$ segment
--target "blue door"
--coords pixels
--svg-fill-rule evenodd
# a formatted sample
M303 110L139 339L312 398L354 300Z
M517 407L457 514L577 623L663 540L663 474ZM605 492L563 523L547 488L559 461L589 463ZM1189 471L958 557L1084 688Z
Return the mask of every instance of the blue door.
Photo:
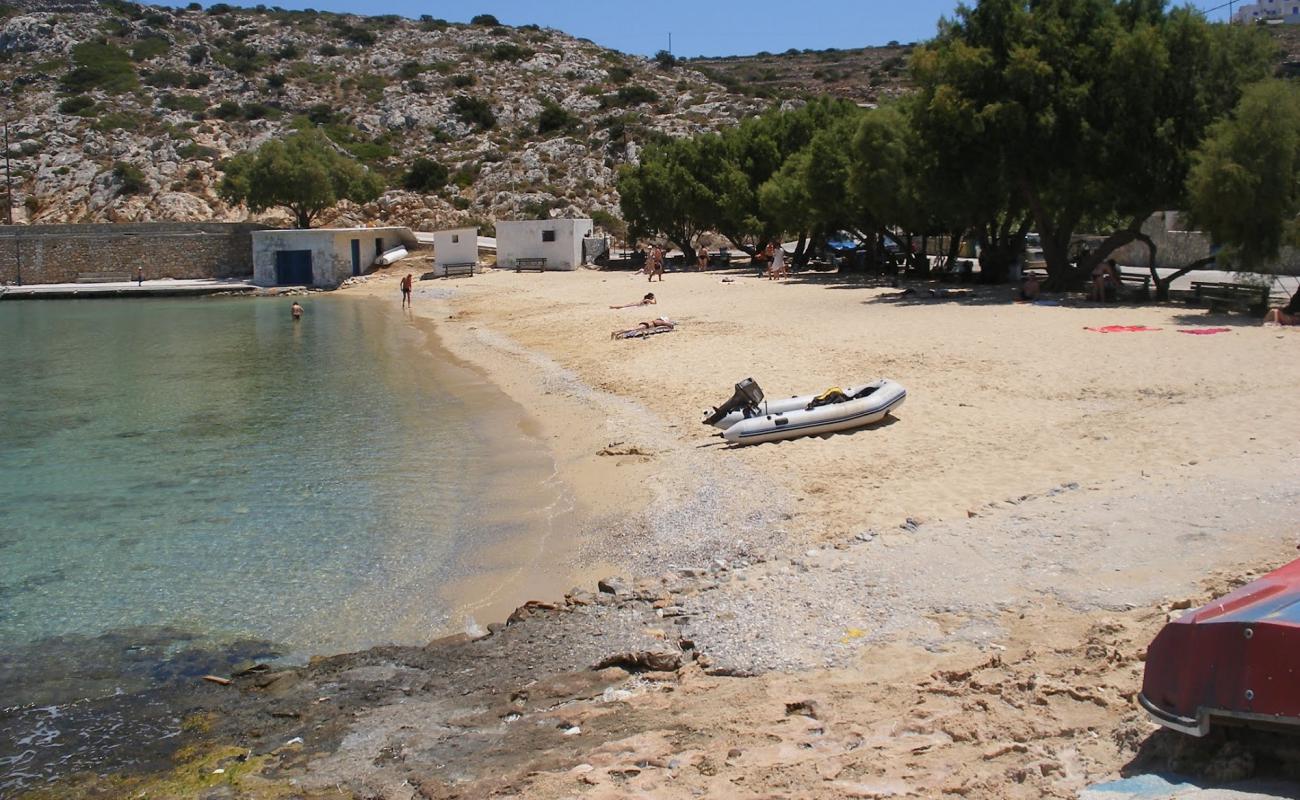
M361 243L359 239L351 239L351 246L352 275L357 276L361 275L360 246Z
M275 265L276 285L313 285L312 254L311 250L294 250L292 251L277 251Z

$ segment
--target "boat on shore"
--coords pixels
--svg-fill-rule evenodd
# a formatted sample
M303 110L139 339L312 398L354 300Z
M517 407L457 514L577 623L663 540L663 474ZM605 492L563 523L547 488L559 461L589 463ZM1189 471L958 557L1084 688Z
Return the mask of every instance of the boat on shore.
M1300 686L1294 679L1300 663L1300 558L1165 625L1147 649L1143 685L1137 700L1155 722L1163 726L1196 737L1206 736L1214 725L1240 725L1300 731Z
M895 381L884 379L844 389L833 388L817 395L802 395L770 401L765 400L761 389L750 378L736 385L736 393L731 400L715 409L703 422L722 429L721 437L735 445L746 445L856 429L881 421L905 402L907 390Z

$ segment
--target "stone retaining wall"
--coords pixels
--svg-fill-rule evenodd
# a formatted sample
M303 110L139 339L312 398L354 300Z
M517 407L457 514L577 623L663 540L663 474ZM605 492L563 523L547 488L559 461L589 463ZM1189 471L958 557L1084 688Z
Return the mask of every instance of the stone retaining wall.
M253 273L251 232L267 226L244 223L140 223L136 224L112 224L0 226L0 284L72 283L82 273L121 273L134 277L137 267L143 268L145 279L174 278L180 279L246 277Z

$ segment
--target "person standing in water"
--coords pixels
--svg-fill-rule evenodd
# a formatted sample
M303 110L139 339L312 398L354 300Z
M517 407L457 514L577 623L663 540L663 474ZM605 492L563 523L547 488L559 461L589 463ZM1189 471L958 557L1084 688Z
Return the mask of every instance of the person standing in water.
M298 322L303 317L304 309L296 300L291 307L291 315L294 322Z
M411 305L412 283L412 275L408 274L401 280L400 285L402 296L402 307L407 307Z

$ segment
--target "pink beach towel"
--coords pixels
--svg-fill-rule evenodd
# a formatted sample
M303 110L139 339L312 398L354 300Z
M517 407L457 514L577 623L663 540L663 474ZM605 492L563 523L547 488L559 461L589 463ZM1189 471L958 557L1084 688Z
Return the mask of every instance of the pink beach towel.
M1177 331L1185 334L1200 335L1209 335L1228 332L1232 329L1225 327L1213 327L1211 328L1189 329L1181 329Z
M1110 325L1097 328L1085 327L1085 330L1101 333L1136 332L1161 331L1161 328L1151 328L1146 326L1140 325L1127 326L1123 325Z

